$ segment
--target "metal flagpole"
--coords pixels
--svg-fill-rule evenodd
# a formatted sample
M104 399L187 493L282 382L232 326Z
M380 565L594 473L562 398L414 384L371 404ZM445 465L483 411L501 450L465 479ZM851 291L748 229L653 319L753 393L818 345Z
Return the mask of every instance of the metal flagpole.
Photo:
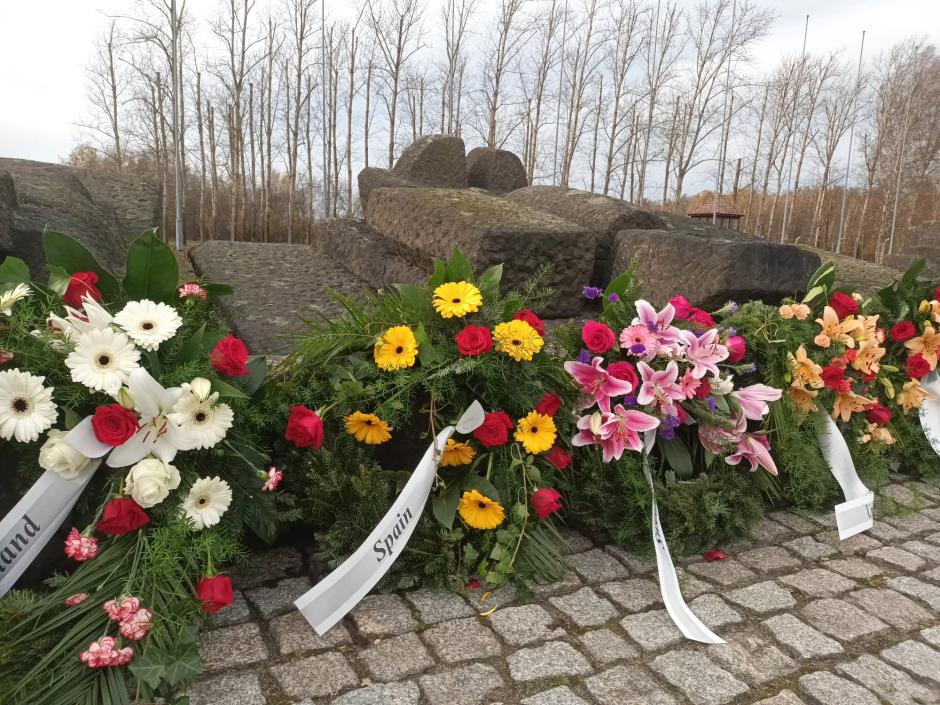
M182 200L182 163L179 116L180 112L179 108L178 25L176 0L171 0L171 4L172 74L172 104L173 112L172 127L174 143L175 175L175 238L177 251L183 251L185 242L183 227Z
M729 127L730 119L728 101L730 90L730 72L733 55L729 54L726 68L725 91L723 106L722 129L722 142L719 148L719 169L718 182L713 207L712 224L716 224L719 207L719 200L722 195L726 155L727 141L730 131ZM732 18L729 33L733 36L736 13L736 0L734 0L732 7ZM733 110L733 93L731 97ZM677 198L681 198L681 194L677 194ZM732 37L729 36L729 43Z
M324 221L328 217L329 203L328 147L327 116L327 78L326 55L325 10L325 0L321 0L321 71L322 115L321 120L322 124L323 162L323 176L322 180L323 188L323 204L324 210L323 217Z
M839 229L835 253L840 253L844 242L845 226L845 213L847 198L848 185L852 161L852 153L854 138L854 131L856 120L856 108L858 96L861 89L861 77L863 54L866 32L862 31L855 89L855 93L852 104L852 123L850 129L850 133L846 163L839 223Z
M905 119L901 136L900 151L898 158L893 209L890 234L887 253L882 252L879 262L883 260L884 254L893 254L894 248L896 228L896 219L898 207L901 176L906 145L907 136L909 128L911 104L914 92L917 85L917 78L915 73L906 103Z
M805 21L804 36L801 54L799 79L794 97L793 116L791 120L791 132L795 144L796 119L799 97L805 65L805 59L808 30L808 26L810 15L807 13ZM781 228L780 242L784 243L786 234L788 210L792 180L794 149L790 153L789 158L787 187L783 212Z

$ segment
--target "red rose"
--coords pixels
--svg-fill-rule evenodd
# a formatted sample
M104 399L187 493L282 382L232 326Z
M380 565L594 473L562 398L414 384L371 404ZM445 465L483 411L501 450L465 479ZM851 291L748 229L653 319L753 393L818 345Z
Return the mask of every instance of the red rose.
M554 417L561 405L561 400L553 391L545 394L535 408L535 411L541 414Z
M865 407L866 415L869 421L870 422L877 425L883 425L889 423L892 417L892 413L890 409L883 405L878 401L875 402Z
M702 378L700 384L693 395L697 398L705 398L709 396L711 392L711 387L710 382L708 378Z
M715 326L715 322L712 316L707 312L699 308L693 308L687 319L690 322L698 324L703 327L708 328L712 328Z
M95 528L102 533L111 536L123 535L134 531L149 523L149 516L134 499L121 497L110 500L104 507L101 519Z
M618 361L610 364L607 369L608 373L612 376L618 379L630 382L634 390L637 390L639 386L639 379L635 369L631 363L624 361Z
M475 430L473 434L484 446L489 447L499 446L505 444L509 438L509 431L513 430L514 424L510 417L503 411L496 411L485 414L483 423Z
M561 496L559 492L550 488L540 488L533 493L530 500L540 520L544 519L551 514L562 508L560 501Z
M743 360L747 351L745 339L741 336L734 335L729 337L725 344L729 351L729 355L728 360L733 364L737 364Z
M691 315L693 308L690 302L683 295L677 295L669 300L669 304L671 304L675 310L675 316L682 320L686 320Z
M228 576L221 575L212 577L204 577L197 582L196 589L196 595L200 601L201 610L208 613L214 613L227 606L233 602L233 591L231 581Z
M311 447L319 449L324 439L324 430L322 421L316 412L302 405L291 405L290 413L285 432L285 438L299 448L306 448Z
M98 406L92 418L92 426L96 437L100 442L114 447L122 445L136 433L139 427L137 415L119 404L115 403L107 406Z
M909 357L906 362L906 374L913 379L920 379L927 375L931 370L930 364L920 352Z
M454 337L460 354L472 356L480 355L490 351L493 347L491 331L487 327L472 325L468 325Z
M538 316L528 309L523 309L512 318L515 320L521 320L527 322L541 336L545 337L545 324Z
M214 369L220 374L232 377L249 375L249 371L246 366L248 354L247 348L241 340L230 334L216 344L210 355L210 361Z
M598 354L602 354L611 349L616 342L616 338L612 330L605 324L594 321L587 321L582 328L582 339L589 350L593 353Z
M829 300L828 305L834 309L839 319L842 319L850 315L856 314L859 309L858 304L850 295L837 291L832 294Z
M845 369L834 365L828 365L822 369L821 376L827 389L839 390L844 379Z
M560 446L554 445L550 451L543 457L547 460L559 470L563 470L570 466L572 462L572 455Z
M63 298L65 304L74 308L82 308L82 297L87 296L96 301L100 301L102 297L101 293L95 286L100 278L98 274L94 272L78 272L70 276L69 283Z
M893 325L890 330L890 335L893 340L897 342L903 342L912 338L917 334L917 330L914 324L909 321L902 321Z
M933 299L934 300L940 301L940 286L938 286L935 290L934 292Z

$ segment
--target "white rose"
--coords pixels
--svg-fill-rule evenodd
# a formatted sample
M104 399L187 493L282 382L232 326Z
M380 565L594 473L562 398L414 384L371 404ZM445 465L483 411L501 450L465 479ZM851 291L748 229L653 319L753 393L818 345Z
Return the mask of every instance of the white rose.
M170 490L176 489L180 483L180 475L176 467L156 458L147 458L132 466L125 480L125 494L131 496L142 508L150 508L162 502L169 494Z
M67 435L65 431L53 429L48 432L46 441L41 448L39 454L39 465L45 470L54 472L65 480L75 479L85 471L91 469L96 469L101 460L88 458L62 440Z
M719 377L711 382L711 390L714 395L721 396L729 394L734 388L733 377L729 375L726 377Z

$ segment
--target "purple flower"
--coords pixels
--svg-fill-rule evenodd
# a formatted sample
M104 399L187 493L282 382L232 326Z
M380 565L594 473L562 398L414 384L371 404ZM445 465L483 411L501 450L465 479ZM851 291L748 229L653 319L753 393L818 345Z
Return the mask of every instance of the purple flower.
M672 440L676 438L676 433L674 429L670 427L660 427L659 432L660 437L667 440Z
M599 298L603 295L603 290L597 287L591 286L584 286L582 292L585 299L591 300L595 300Z
M592 354L586 349L582 348L577 358L578 361L585 364L590 364L592 360Z
M637 400L635 395L626 395L623 399L623 404L626 406L636 406Z
M674 439L676 435L675 430L680 424L680 418L676 415L667 415L660 423L659 432L660 436L668 440Z
M735 301L731 300L727 303L730 308L732 314L736 313L739 308L739 306Z
M715 413L717 406L714 397L710 396L707 399L708 408L711 413Z
M635 344L630 346L630 352L636 355L643 355L646 351L646 346L639 344Z
M727 334L728 337L732 337L737 335L737 330L731 327L727 327L725 330Z
M608 301L612 303L616 302L619 300L619 296L615 291L608 296Z

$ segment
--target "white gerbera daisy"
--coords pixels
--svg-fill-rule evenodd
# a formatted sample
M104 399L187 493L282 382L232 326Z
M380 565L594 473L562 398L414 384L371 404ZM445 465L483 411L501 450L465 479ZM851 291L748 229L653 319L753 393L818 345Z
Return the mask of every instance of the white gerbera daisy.
M56 407L52 400L53 388L42 387L46 377L37 376L14 369L0 372L0 438L7 440L13 439L25 443L36 441L41 433L52 426L57 416Z
M179 426L189 441L189 449L211 448L224 438L233 421L234 413L226 403L215 403L220 395L216 392L206 396L202 394L198 384L195 389L192 384L184 383L182 387L183 392L175 403L172 412L167 416L171 421Z
M146 299L127 303L123 309L115 315L114 320L138 346L149 351L156 351L160 344L173 337L182 324L182 319L172 307L163 303L158 303Z
M103 391L113 396L117 394L123 384L127 381L128 375L131 371L138 368L140 353L123 333L117 332L109 328L90 330L78 336L75 348L65 359L65 364L70 370L73 381L84 384L91 389Z
M222 516L228 508L232 500L232 492L227 482L217 476L212 478L201 478L194 483L182 506L184 512L198 530L218 524Z
M16 303L30 294L32 289L25 283L21 283L12 289L0 294L0 312L7 316L12 316L12 308Z

